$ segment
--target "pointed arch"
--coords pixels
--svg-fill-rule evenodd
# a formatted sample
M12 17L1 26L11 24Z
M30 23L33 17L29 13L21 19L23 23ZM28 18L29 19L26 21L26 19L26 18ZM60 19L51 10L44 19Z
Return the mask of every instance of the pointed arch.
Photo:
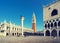
M53 37L57 36L57 32L55 29L53 31L52 29L51 36L55 36Z
M45 34L47 35L45 36L50 36L50 31L48 29Z
M54 25L54 27L57 27L57 22L55 22Z
M59 20L58 25L60 28L60 22Z

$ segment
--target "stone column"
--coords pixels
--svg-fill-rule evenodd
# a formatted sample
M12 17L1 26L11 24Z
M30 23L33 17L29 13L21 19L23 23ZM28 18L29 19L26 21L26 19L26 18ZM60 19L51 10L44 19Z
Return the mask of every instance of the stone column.
M59 30L57 28L57 37L59 37Z
M55 28L54 25L54 21L53 24L53 30Z
M10 33L9 33L11 37L12 33L11 35L12 28L12 24L10 20Z
M48 28L48 23L46 23L47 25L47 30Z
M45 36L45 29L44 31L44 38Z
M57 22L57 30L58 28L58 20Z
M50 28L50 36L51 38L51 34L52 30Z
M50 30L51 28L51 22L50 24Z
M45 28L45 23L44 25L44 30Z
M4 30L3 28L4 32L4 36L6 36L6 27L7 29L6 19L4 22Z
M23 25L24 21L23 23L24 19L24 18L25 17L21 16L21 20L22 30L22 36L24 36L23 33L24 25L23 27L24 23Z
M46 30L45 25L46 23L44 23L44 38L45 36L45 28Z

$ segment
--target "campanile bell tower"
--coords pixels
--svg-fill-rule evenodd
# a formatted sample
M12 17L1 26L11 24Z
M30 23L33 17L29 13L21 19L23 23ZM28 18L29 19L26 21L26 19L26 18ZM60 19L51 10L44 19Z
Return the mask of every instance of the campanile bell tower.
M36 17L34 12L33 11L32 20L32 27L34 34L36 31Z

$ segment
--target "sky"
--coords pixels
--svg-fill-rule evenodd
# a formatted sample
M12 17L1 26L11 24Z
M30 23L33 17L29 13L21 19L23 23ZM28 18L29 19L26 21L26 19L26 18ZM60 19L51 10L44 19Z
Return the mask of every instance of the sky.
M5 19L7 22L11 22L10 21L14 24L15 22L16 25L20 25L21 27L21 22L20 17L23 16L24 16L24 26L25 28L29 28L32 29L32 17L33 11L35 13L36 17L36 27L37 31L43 30L44 29L43 24L43 6L53 2L56 0L0 0L0 22L3 22Z

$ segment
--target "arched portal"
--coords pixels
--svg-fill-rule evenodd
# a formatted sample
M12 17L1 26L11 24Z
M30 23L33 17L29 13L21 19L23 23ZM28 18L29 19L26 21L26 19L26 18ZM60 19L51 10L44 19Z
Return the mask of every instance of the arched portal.
M60 30L59 32L59 37L60 35Z
M59 20L58 25L60 28L60 22Z
M45 36L50 36L50 31L48 29L45 34L47 35Z
M53 37L57 36L57 32L58 31L54 30L51 32L51 36L55 36Z

